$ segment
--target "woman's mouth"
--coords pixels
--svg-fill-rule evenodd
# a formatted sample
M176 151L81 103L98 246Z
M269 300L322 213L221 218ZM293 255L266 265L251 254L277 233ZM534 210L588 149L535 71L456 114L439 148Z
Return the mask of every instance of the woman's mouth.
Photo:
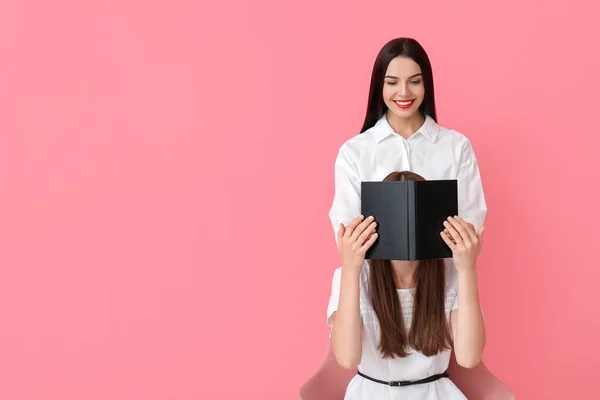
M404 109L410 108L414 102L414 98L413 100L402 101L396 100L393 102L396 103L399 108Z

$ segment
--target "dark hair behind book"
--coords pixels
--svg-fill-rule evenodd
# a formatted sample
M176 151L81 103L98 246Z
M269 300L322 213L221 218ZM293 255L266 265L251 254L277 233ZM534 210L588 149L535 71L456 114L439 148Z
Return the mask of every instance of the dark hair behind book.
M402 310L393 275L391 262L387 260L367 260L370 266L369 279L369 294L371 302L380 324L381 332L379 350L384 358L404 357L408 356L409 347L420 352L426 356L432 356L451 347L452 343L450 329L445 313L445 266L443 260L439 259L420 260L416 269L414 278L415 290L415 299L410 330L407 332L402 315ZM390 173L383 181L426 181L420 175L407 171Z

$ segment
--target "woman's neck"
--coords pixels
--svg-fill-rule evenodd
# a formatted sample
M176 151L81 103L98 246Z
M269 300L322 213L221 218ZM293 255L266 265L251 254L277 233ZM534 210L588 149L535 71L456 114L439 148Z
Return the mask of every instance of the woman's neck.
M418 266L419 262L417 261L407 261L391 260L392 272L394 279L395 284L397 289L404 289L411 288L415 286L414 279L415 271Z
M408 118L403 118L399 117L392 112L388 111L386 114L387 121L394 131L401 136L407 139L416 133L421 127L424 124L425 118L420 112L417 112Z

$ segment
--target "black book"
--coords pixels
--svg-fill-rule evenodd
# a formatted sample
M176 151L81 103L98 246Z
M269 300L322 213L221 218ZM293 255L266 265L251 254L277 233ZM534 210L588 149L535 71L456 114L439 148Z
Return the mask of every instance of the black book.
M361 214L366 217L373 216L378 224L376 230L379 236L366 254L366 259L403 260L419 260L443 258L452 258L452 252L440 236L440 232L444 230L443 222L449 217L458 215L458 203L457 180L432 180L428 181L361 182Z

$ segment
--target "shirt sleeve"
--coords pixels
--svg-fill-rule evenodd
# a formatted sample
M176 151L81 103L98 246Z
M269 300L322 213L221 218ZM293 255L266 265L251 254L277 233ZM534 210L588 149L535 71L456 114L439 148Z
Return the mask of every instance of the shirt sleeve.
M341 283L341 266L334 271L331 287L331 292L328 305L327 312L327 324L331 329L333 325L333 321L332 317L333 313L337 311L339 302L340 291Z
M470 141L467 139L461 151L461 160L458 173L458 194L459 216L465 220L473 224L477 230L483 225L487 212L487 208L478 163Z
M445 275L447 287L446 302L447 300L446 309L447 311L449 305L449 311L452 311L458 308L458 278L456 269L454 263L452 259L444 259L445 269Z
M334 199L330 210L329 215L333 228L336 242L340 224L348 225L353 219L360 215L360 209L361 205L360 201L361 181L356 163L356 157L347 144L344 144L340 149L336 158L334 172L335 180Z
M448 291L447 300L450 305L450 311L453 311L459 308L459 297L458 278L458 274L452 259L446 259L444 260L446 267L446 279L448 286ZM481 306L481 309L482 316L484 316L484 312Z

